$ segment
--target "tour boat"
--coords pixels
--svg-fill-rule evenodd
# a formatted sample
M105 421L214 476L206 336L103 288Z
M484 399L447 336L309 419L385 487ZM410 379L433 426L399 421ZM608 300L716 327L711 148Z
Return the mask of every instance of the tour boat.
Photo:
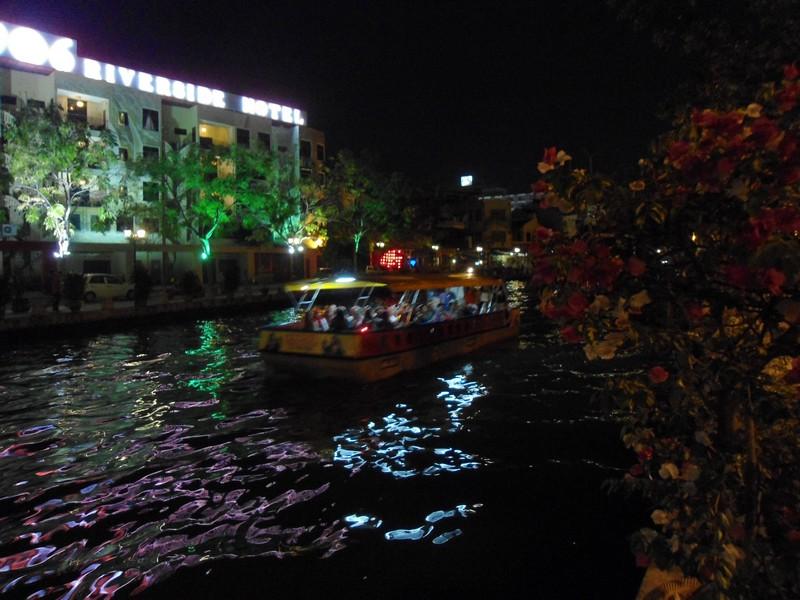
M294 319L288 323L264 326L260 331L259 348L264 354L266 362L278 371L291 371L322 378L328 377L361 381L380 380L451 357L468 353L480 347L517 337L519 329L519 309L508 305L504 282L500 279L465 272L461 274L369 274L367 279L345 277L291 282L284 287L295 303ZM332 308L346 308L347 326L342 326L344 311L340 310L333 324L324 319L315 320L313 316L329 303ZM358 322L361 315L375 310L380 305L379 318L370 322Z

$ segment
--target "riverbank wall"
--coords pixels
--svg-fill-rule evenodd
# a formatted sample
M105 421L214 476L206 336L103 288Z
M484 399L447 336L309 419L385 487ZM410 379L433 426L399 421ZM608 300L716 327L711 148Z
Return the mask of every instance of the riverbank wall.
M152 294L145 306L135 306L132 301L105 301L82 304L79 310L73 311L61 304L58 311L52 310L52 300L46 296L30 299L30 309L24 313L16 314L7 310L0 320L0 343L23 343L27 340L47 336L57 336L90 333L101 330L125 329L134 326L169 323L183 320L240 314L245 312L277 310L291 305L290 299L277 287L244 290L232 295L208 295L197 298L170 298L160 293Z

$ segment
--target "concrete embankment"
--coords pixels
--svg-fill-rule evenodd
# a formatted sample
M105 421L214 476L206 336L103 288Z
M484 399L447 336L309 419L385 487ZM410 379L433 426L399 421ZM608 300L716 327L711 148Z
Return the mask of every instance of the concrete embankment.
M7 307L4 318L0 319L0 343L23 343L33 337L70 335L136 327L153 324L161 324L181 320L230 315L247 312L276 310L290 306L290 300L276 288L252 293L240 293L232 296L218 295L193 299L168 299L162 296L151 297L147 305L136 307L132 301L107 301L95 303L83 303L79 310L73 311L62 304L57 312L52 310L51 301L45 297L33 300L31 309L23 314L12 314Z

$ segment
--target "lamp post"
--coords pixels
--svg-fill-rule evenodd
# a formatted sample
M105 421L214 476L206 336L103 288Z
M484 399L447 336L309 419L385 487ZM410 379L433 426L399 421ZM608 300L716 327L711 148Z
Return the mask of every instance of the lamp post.
M136 243L137 239L142 240L146 238L147 233L144 229L140 228L135 231L128 229L124 229L124 237L132 242L132 273L135 272L136 260Z
M293 257L295 253L304 253L303 238L292 237L287 240L288 244L289 262L289 279L291 280L293 277Z

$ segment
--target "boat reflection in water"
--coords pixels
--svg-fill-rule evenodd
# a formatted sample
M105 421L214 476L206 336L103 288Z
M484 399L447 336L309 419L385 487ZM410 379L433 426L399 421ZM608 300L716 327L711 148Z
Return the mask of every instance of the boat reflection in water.
M280 370L300 371L312 377L328 377L366 381L380 380L448 358L468 353L480 347L518 336L520 319L519 308L509 306L503 280L466 273L445 275L374 275L367 280L350 277L296 282L284 287L289 294L299 294L299 299L294 299L298 314L297 322L262 327L258 346L268 363Z

